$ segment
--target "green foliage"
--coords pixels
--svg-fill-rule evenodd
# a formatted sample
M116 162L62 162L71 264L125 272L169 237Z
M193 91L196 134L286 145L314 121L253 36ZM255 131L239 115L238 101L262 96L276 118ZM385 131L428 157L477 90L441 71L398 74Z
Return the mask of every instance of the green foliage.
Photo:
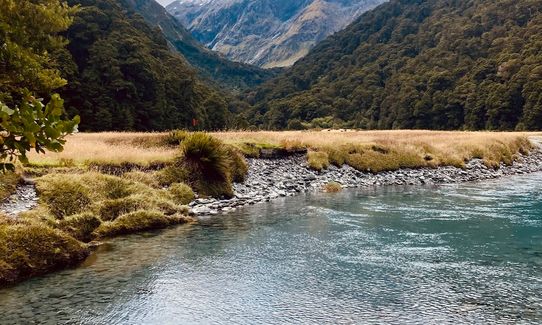
M0 224L0 286L11 284L33 276L45 274L54 270L77 265L87 257L90 253L87 247L70 236L58 230L56 230L39 223L36 222L27 224L23 223L10 224L4 225Z
M293 125L299 125L298 121L325 128L334 127L377 129L395 129L408 128L443 129L538 130L542 128L542 55L542 1L490 0L450 1L446 0L424 1L392 0L366 13L344 30L335 34L315 47L309 55L280 76L268 82L246 96L253 108L246 111L245 116L250 122L269 129L284 129L293 121Z
M195 196L195 195L192 189L187 185L183 183L175 183L170 186L169 190L173 197L175 201L176 202L180 204L184 205L188 204L194 200Z
M63 75L71 82L60 91L66 102L66 108L69 114L81 116L81 130L88 131L119 130L158 131L192 127L193 118L198 121L198 128L209 129L220 129L225 127L229 117L228 106L224 99L225 96L199 79L194 71L181 56L171 51L162 33L148 24L143 17L134 11L130 2L122 0L68 0L69 5L80 5L80 9L66 35L69 41L68 50L57 55L62 64Z
M0 170L13 169L16 158L26 164L26 153L32 149L42 153L44 150L61 151L65 135L75 132L80 118L76 116L71 120L63 120L63 100L57 95L49 95L52 91L64 85L66 81L61 77L52 54L61 50L66 43L64 38L58 34L65 31L71 23L74 10L65 4L55 0L32 1L26 0L1 0L0 5L0 160L5 163L0 164ZM51 97L47 105L43 105L38 96Z

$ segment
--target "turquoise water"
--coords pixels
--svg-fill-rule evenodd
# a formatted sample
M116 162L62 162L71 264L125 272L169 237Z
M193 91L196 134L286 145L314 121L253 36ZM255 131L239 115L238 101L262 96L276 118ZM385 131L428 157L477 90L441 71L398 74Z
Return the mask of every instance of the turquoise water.
M161 232L119 238L106 245L82 267L31 280L13 288L0 291L0 323L141 324L273 324L448 323L542 323L542 173L479 183L430 187L400 187L347 191L337 194L312 194L250 207L228 215L203 220L201 226L185 226Z

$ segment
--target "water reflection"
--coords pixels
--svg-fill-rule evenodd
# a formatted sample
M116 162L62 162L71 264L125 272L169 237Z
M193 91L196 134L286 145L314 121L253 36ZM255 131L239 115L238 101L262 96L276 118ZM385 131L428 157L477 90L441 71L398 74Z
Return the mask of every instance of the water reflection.
M183 226L166 231L119 238L106 245L82 267L39 278L0 292L0 322L14 323L155 324L205 323L227 324L338 323L419 323L536 322L542 320L542 173L484 183L422 188L396 187L351 191L335 194L314 194L251 207L227 216L202 219L199 225Z

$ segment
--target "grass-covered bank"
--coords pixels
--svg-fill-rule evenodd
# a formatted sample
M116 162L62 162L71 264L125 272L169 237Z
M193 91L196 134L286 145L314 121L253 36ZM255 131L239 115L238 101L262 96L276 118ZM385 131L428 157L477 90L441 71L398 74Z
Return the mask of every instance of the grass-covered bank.
M370 170L375 172L410 167L464 166L465 162L475 158L483 159L487 166L498 166L499 162L511 163L517 153L527 152L532 148L527 138L538 133L530 133L417 131L405 131L341 131L225 132L211 133L214 137L236 148L247 156L257 157L266 149L280 149L292 150L303 148L319 154L309 154L311 165L317 169L332 164L347 164L357 169L365 171ZM97 168L118 167L136 167L140 169L156 169L175 160L178 153L176 146L178 133L89 133L70 136L64 152L41 155L33 155L29 158L33 166L71 167L92 166Z
M195 198L195 192L202 197L231 197L233 193L232 183L243 179L247 170L245 159L238 150L205 133L195 133L177 132L170 135L166 145L175 155L152 168L145 163L126 160L110 161L101 166L96 160L78 164L67 163L64 159L60 164L21 166L21 170L33 176L39 198L39 206L16 217L1 216L0 221L0 286L15 283L30 277L79 264L89 253L88 244L116 236L165 228L174 225L192 223L196 220L189 216L188 204ZM11 180L11 176L5 175L6 180Z
M509 164L521 153L527 153L532 147L527 137L536 134L520 133L397 131L363 132L351 131L255 132L190 133L180 131L168 133L105 133L77 134L69 137L64 152L30 156L30 164L19 167L21 172L34 179L40 200L37 208L20 214L18 218L2 217L0 224L0 285L10 284L30 277L77 264L89 254L88 243L116 236L193 222L186 205L196 197L230 198L233 194L233 182L244 182L248 169L245 157L258 157L269 150L307 152L307 165L316 170L329 168L333 165L347 164L361 171L375 172L405 168L452 166L463 167L466 161L476 158L484 159L486 166L496 167L501 163ZM19 179L17 175L6 175L3 183L7 194L12 192ZM329 183L323 188L330 192L340 191L340 183ZM300 167L304 158L298 156L296 160ZM44 245L36 247L42 241Z

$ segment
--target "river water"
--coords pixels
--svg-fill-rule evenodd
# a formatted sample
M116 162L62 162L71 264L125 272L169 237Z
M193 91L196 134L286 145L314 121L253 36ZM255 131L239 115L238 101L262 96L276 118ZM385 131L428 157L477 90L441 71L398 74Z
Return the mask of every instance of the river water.
M310 194L246 208L231 214L202 220L201 225L180 227L160 232L118 238L105 245L81 267L25 282L15 287L0 291L0 323L139 324L264 324L469 323L542 323L542 173L486 182L432 187L394 187L347 191L337 194Z

